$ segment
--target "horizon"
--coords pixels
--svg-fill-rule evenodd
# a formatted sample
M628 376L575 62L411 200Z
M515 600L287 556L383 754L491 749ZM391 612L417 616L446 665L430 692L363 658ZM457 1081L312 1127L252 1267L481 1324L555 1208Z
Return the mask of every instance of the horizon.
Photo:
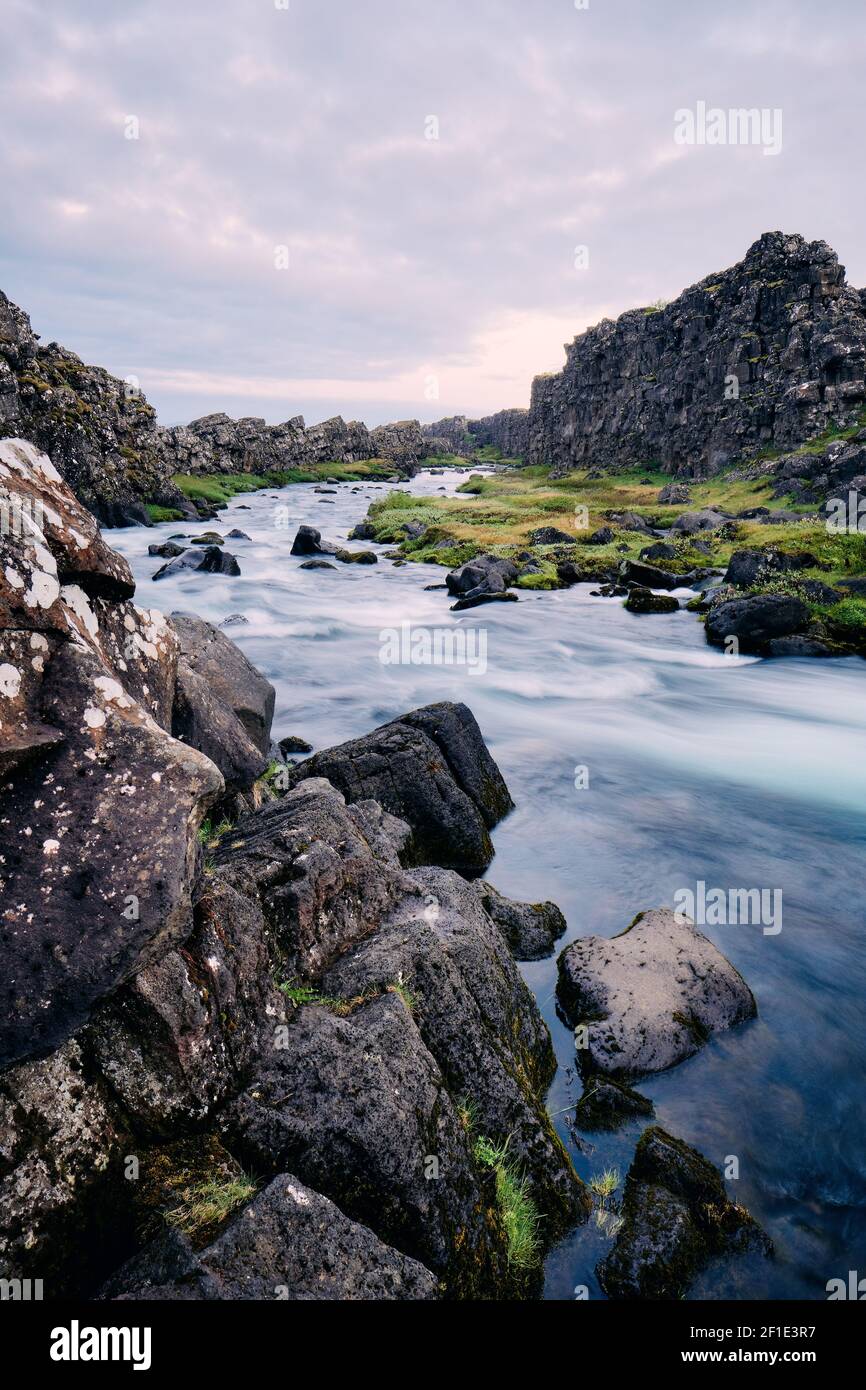
M120 377L134 375L165 426L218 412L279 422L300 414L311 425L338 415L370 426L411 417L423 422L527 406L533 376L562 369L565 344L598 321L678 294L698 280L737 263L763 231L778 229L830 243L854 286L866 285L866 256L858 246L864 196L850 174L859 159L859 130L851 121L866 45L860 9L843 0L828 5L843 22L814 35L811 6L732 3L723 14L694 14L684 0L648 12L635 0L526 6L485 0L469 15L453 0L436 9L376 0L360 15L344 0L314 10L304 1L213 4L204 17L152 0L117 18L107 0L40 5L14 0L7 27L2 163L8 210L0 241L0 284L41 335ZM760 100L763 113L778 113L778 148L752 143L682 142L682 112L736 116Z

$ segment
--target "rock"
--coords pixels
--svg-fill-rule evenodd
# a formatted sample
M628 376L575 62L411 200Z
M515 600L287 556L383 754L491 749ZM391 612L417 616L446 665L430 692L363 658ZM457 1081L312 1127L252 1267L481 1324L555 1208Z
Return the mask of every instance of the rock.
M470 1098L476 1133L500 1142L509 1137L509 1152L526 1178L544 1220L545 1241L586 1215L586 1195L553 1131L542 1100L556 1067L549 1034L514 963L499 927L484 909L478 888L452 872L430 867L413 870L406 876L412 887L378 929L337 960L322 980L322 988L330 997L349 998L398 983L412 1001L412 1015L424 1043L446 1078L451 1095Z
M714 509L709 508L699 511L682 513L672 524L672 531L685 535L693 535L706 531L716 530L723 526L728 519L725 515Z
M301 563L298 568L306 570L336 570L337 566L328 561L317 559L311 559Z
M615 597L625 597L629 595L630 590L627 586L618 584L607 584L596 590L591 591L591 596L608 598Z
M624 606L629 612L640 614L655 613L666 613L678 611L679 603L677 599L669 595L662 595L654 594L650 589L639 586L635 586L630 590Z
M752 588L772 574L789 572L817 566L817 558L809 552L801 552L797 554L786 554L774 550L743 549L733 552L723 582L742 588Z
M559 908L552 901L533 904L516 902L503 896L489 883L482 881L478 886L483 906L491 918L502 930L512 954L519 960L538 960L551 956L556 941L565 933L567 923Z
M423 707L362 737L312 755L293 772L298 778L325 777L351 802L372 799L412 827L412 844L409 853L415 863L436 862L472 875L483 872L493 855L488 832L514 805L502 778L485 745L475 719L465 705L444 703Z
M672 504L683 504L691 502L691 494L688 486L682 483L672 482L667 484L659 491L657 500L659 504L667 505Z
M244 615L239 613L229 614L221 623L220 626L225 627L248 625L250 620Z
M655 543L641 550L639 556L639 560L654 562L660 560L670 560L676 557L677 552L675 547L666 542L655 542Z
M609 519L624 530L654 536L658 534L641 514L630 511L607 513Z
M292 1173L281 1173L241 1211L217 1240L196 1255L185 1240L174 1232L117 1273L102 1296L122 1299L348 1301L430 1300L437 1297L437 1280L423 1265L379 1241L371 1231L346 1217L330 1200L300 1182Z
M622 1212L623 1223L613 1247L596 1270L604 1292L612 1298L661 1300L683 1298L697 1273L715 1256L753 1251L769 1257L773 1251L773 1244L746 1210L729 1200L719 1173L699 1152L655 1126L641 1136L626 1181Z
M49 463L28 445L2 444L2 483L12 505L30 509L27 535L0 535L0 592L3 598L0 662L6 672L0 702L4 742L2 769L6 823L4 928L0 943L0 1066L48 1053L85 1022L98 1000L190 932L190 889L201 820L224 786L211 761L168 735L179 647L173 630L160 613L143 611L121 597L131 582L126 563L103 544L78 544L93 533L93 523ZM50 486L50 538L39 527L32 501ZM87 574L100 595L92 598L73 577Z
M730 637L736 637L741 649L748 652L762 652L770 640L802 631L809 623L809 610L802 600L788 596L758 594L724 602L712 607L706 619L706 638L713 645L723 646Z
M321 534L317 529L308 525L301 525L297 532L290 551L291 555L301 555L308 556L322 553ZM333 553L326 548L325 553Z
M258 901L274 936L283 970L306 979L319 977L339 954L376 928L404 891L398 857L408 842L408 827L373 803L361 799L357 805L347 806L342 794L322 778L308 772L312 758L289 770L302 780L283 797L238 820L231 833L219 841L213 855L215 872L246 899Z
M528 538L530 544L543 546L561 543L573 544L575 536L554 527L547 526L539 528L531 532Z
M223 550L217 545L208 545L199 552L189 549L159 568L151 578L156 580L175 575L186 570L193 570L203 573L221 574L236 577L240 575L241 571L236 558L229 552Z
M225 538L217 532L209 531L201 534L192 538L191 545L198 545L209 546L216 545L220 546L224 544Z
M587 543L594 545L604 545L608 544L614 540L615 534L612 528L606 526L598 529L589 536Z
M482 554L447 574L446 581L449 593L457 597L474 597L481 593L491 593L502 592L518 577L518 568L512 561L488 554Z
M738 264L708 276L662 308L631 310L613 321L606 318L568 344L564 370L534 379L528 425L530 464L553 466L554 477L580 467L618 471L626 467L645 468L649 458L665 469L707 477L738 461L753 459L766 447L785 451L833 426L853 426L866 394L866 309L860 292L846 284L844 270L828 244L776 231L762 234ZM728 399L718 384L733 375L739 384L737 397Z
M335 558L343 563L352 564L361 564L366 565L378 563L378 557L375 552L369 551L351 551L341 548L337 548L334 552Z
M767 655L774 657L787 657L820 658L829 657L839 654L819 640L805 636L794 635L787 637L772 639L767 646Z
M492 602L518 602L518 596L512 592L487 592L483 590L479 591L471 591L450 606L450 611L461 611Z
M297 736L285 736L278 741L279 750L284 754L297 753L309 753L313 751L313 745L302 738Z
M170 559L181 555L184 551L184 547L172 541L168 541L161 544L150 544L148 547L148 555Z
M381 1238L423 1261L458 1294L492 1283L503 1261L487 1230L487 1214L480 1199L467 1133L446 1090L443 1076L423 1042L406 1004L396 993L386 993L348 1007L344 1017L325 1007L303 1006L293 1012L286 1043L227 1113L224 1123L230 1141L254 1171L268 1173L290 1167L306 1183L328 1196L351 1219L375 1228ZM438 1157L438 1180L429 1180L428 1156ZM454 1232L462 1232L458 1249Z
M636 1116L646 1117L654 1115L654 1107L650 1100L629 1087L606 1076L592 1075L588 1080L583 1094L575 1107L575 1125L583 1131L614 1130Z
M228 532L228 539L244 540L249 541L251 538L239 528L234 528Z
M375 529L370 522L362 521L355 526L349 533L348 540L361 540L374 541L376 537Z
M635 561L624 561L622 568L623 579L627 583L632 583L645 588L669 590L680 587L688 587L688 580L694 576L688 575L679 575L667 572L652 565Z
M235 713L255 746L263 753L267 753L275 702L275 688L248 660L240 649L211 624L193 614L174 612L171 621L179 637L181 657L195 673L203 678L215 695Z
M578 1050L578 1059L586 1073L599 1071L615 1078L629 1078L667 1069L697 1052L713 1032L725 1030L756 1015L755 999L742 977L706 936L683 915L661 908L642 913L629 928L613 938L583 937L568 946L559 959L558 1002L569 1025L587 1024L587 1047Z

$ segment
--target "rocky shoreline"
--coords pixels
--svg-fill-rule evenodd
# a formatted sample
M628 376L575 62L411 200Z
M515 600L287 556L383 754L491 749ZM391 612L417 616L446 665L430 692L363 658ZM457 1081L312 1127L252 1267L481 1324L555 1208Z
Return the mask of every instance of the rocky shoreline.
M2 488L23 514L44 522L3 539L2 769L4 777L2 1115L0 1275L44 1279L48 1297L161 1298L505 1298L538 1296L544 1250L594 1210L544 1107L555 1064L549 1033L514 961L552 956L566 923L553 903L513 903L483 878L493 858L489 832L513 806L507 787L468 708L444 703L412 711L362 737L289 765L271 738L274 690L223 633L192 614L163 615L135 606L132 577L47 458L24 441L0 442ZM633 1019L612 986L592 982L592 938L577 941L562 954L560 1004L572 1027L605 1011L622 1047L659 1029L652 1062L637 1053L628 1077L680 1061L715 1027L732 1027L755 1013L749 989L705 938L652 912L622 940L643 945L670 996L656 1018ZM678 1174L685 1146L667 1137L649 1179L636 1159L602 1281L610 1297L675 1297L711 1254L731 1248L748 1215L706 1216L707 1162L689 1149L690 1188ZM646 1204L666 1182L667 1204L685 1203L676 1262L657 1243ZM622 1074L592 1046L583 1058L587 1097ZM675 993L684 960L703 978L701 999ZM606 1112L613 1125L629 1110L626 1087ZM669 1011L693 1020L670 1033Z

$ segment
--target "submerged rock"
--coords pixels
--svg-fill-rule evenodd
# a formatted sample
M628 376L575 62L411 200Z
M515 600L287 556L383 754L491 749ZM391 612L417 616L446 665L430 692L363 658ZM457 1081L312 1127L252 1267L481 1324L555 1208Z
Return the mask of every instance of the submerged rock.
M677 599L667 594L662 595L653 593L650 589L635 584L630 590L624 606L630 612L639 614L662 613L668 613L678 611L679 603Z
M616 1129L634 1117L649 1117L655 1112L652 1102L631 1088L606 1076L593 1075L588 1080L583 1094L575 1107L575 1124L579 1129L590 1131Z
M697 1151L656 1126L642 1134L626 1181L622 1212L623 1223L613 1247L597 1268L598 1279L609 1298L662 1300L683 1298L697 1273L715 1256L753 1252L766 1256L773 1254L773 1244L746 1209L729 1200L719 1172Z
M560 955L557 1000L569 1026L585 1025L586 1046L578 1048L578 1060L586 1073L602 1072L615 1078L635 1077L667 1069L697 1052L714 1032L725 1030L756 1015L755 999L739 972L687 917L661 907L640 914L626 931L609 939L591 936L577 939Z
M189 570L202 573L220 574L235 577L239 576L241 571L235 556L229 552L221 549L220 545L208 543L199 550L187 549L161 567L153 574L152 579L156 581Z

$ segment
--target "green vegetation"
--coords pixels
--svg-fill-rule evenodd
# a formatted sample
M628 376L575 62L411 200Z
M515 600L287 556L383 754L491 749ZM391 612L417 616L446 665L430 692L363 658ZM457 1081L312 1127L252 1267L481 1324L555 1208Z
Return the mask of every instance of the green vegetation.
M215 827L209 818L202 822L198 833L200 842L207 848L214 848L222 836L226 834L232 827L232 823L224 818Z
M593 1194L603 1201L607 1201L613 1196L620 1184L620 1175L618 1170L614 1168L608 1168L590 1178L588 1185Z
M476 1161L480 1166L491 1169L494 1175L497 1204L505 1231L509 1264L518 1269L528 1269L539 1264L541 1250L538 1230L540 1218L534 1202L530 1194L527 1179L521 1176L515 1162L508 1156L508 1141L498 1144L480 1135L474 1142L473 1153Z
M259 474L250 473L193 475L180 473L173 476L172 480L182 493L192 501L201 500L217 506L228 504L233 496L270 487L279 488L292 483L321 483L329 479L354 482L371 481L386 481L395 477L396 465L390 460L372 459L351 463L324 463L284 470L274 470Z
M257 1190L256 1182L245 1174L233 1178L211 1179L200 1182L183 1191L181 1204L166 1214L166 1220L189 1237L224 1221L233 1211L249 1202Z
M403 982L401 974L396 979L380 987L371 985L360 993L350 998L341 998L324 995L312 985L307 985L294 981L277 983L277 987L292 1004L296 1008L306 1006L318 1006L326 1008L339 1017L346 1017L359 1007L376 999L387 993L391 993L398 996L411 1014L417 1005L415 999Z
M183 513L177 509L165 507L154 504L146 504L146 509L151 521L155 524L162 522L173 521L180 521L184 519Z

